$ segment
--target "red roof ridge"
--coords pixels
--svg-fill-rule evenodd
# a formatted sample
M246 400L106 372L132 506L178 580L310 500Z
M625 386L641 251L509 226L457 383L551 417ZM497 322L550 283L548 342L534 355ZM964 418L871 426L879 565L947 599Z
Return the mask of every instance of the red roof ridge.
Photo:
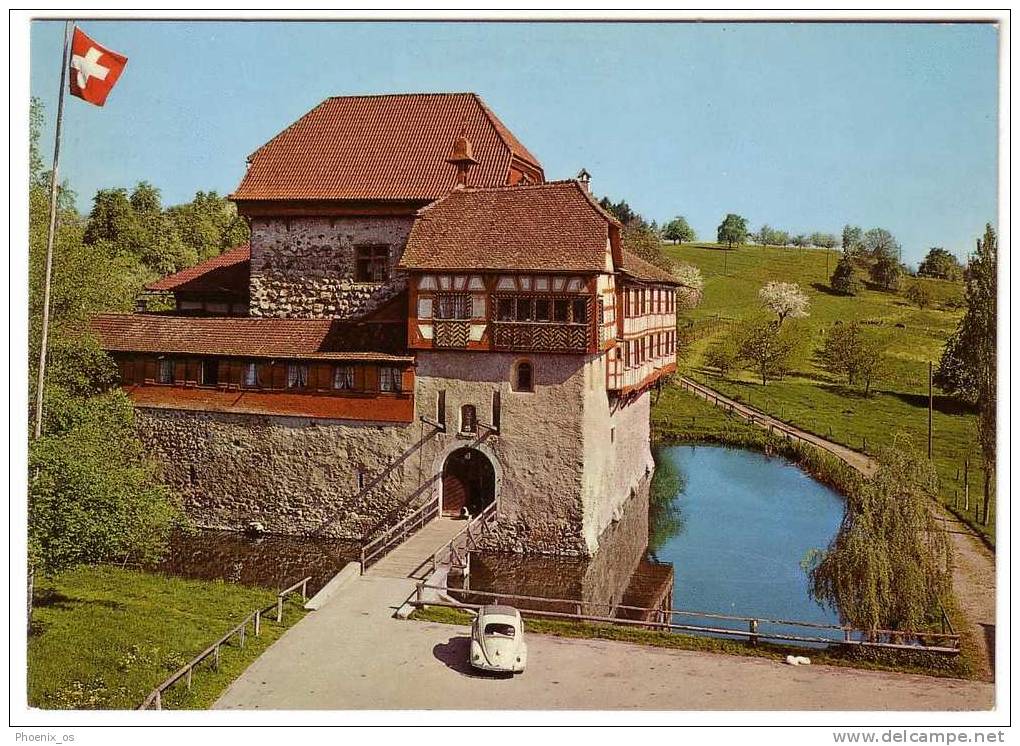
M540 162L498 117L477 93L470 93L474 98L501 138L509 148L512 154L520 157L539 170L543 170Z
M589 192L577 179L570 178L558 180L546 181L539 184L527 184L505 185L486 187L473 187L469 186L457 189L419 209L415 215L427 219L427 213L433 208L460 194L502 192L517 192L529 190L551 190L563 187L573 187L578 190L598 215L619 228L623 227L618 219L599 205Z

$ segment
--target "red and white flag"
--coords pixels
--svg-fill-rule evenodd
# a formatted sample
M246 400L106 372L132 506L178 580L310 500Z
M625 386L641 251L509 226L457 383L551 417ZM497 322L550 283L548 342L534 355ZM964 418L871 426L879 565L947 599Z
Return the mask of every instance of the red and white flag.
M70 93L97 106L103 106L110 91L120 76L127 62L127 58L100 45L83 33L79 28L75 26L73 35L70 65Z

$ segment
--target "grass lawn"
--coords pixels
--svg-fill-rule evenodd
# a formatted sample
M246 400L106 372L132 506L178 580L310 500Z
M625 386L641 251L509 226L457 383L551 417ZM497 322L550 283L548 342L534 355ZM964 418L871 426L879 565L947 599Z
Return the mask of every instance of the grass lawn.
M907 433L919 449L927 448L928 362L938 363L945 340L955 329L963 310L943 307L947 300L963 295L962 284L935 280L904 278L903 287L918 281L928 286L935 305L921 311L900 296L871 288L852 298L831 294L827 280L838 259L838 251L747 246L727 250L713 244L666 245L667 254L700 268L705 279L704 300L699 308L685 313L685 319L706 330L691 346L687 374L734 398L743 400L799 427L860 450L872 452L899 433ZM762 311L757 294L762 285L772 280L798 283L810 298L810 317L795 320L803 331L803 344L794 356L791 374L764 387L749 371L737 371L724 378L701 367L706 349L732 336L735 324ZM983 481L975 411L944 396L935 396L933 456L941 478L943 502L994 544L995 517L994 498L987 526L979 515ZM821 368L813 356L825 329L835 321L858 320L884 336L888 342L888 372L876 383L871 397L844 385ZM964 461L969 461L969 507L964 502Z
M274 604L277 596L272 591L217 582L187 580L131 570L101 566L83 567L37 582L32 632L28 643L28 697L30 706L49 709L133 709L140 704L151 690L256 609ZM261 636L256 639L249 631L243 651L233 637L229 646L222 648L220 671L213 671L211 658L196 668L190 692L182 681L166 693L163 708L206 708L263 651L305 613L297 600L286 604L282 626L275 623L275 615L263 620Z

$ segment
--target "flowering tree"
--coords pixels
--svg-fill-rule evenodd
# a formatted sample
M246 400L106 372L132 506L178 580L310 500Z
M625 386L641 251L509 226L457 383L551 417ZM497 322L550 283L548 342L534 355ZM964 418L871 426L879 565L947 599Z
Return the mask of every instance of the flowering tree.
M677 306L681 309L693 309L700 304L703 294L703 279L700 269L694 265L682 264L674 267L673 274L682 285L677 290Z
M759 297L765 307L777 314L781 325L786 318L798 318L808 316L809 300L796 283L769 282L759 290Z

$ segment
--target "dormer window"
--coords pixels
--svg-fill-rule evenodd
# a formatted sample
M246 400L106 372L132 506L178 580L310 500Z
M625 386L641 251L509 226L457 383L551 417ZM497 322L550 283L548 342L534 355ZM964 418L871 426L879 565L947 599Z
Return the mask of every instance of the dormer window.
M357 282L368 283L380 283L387 282L390 278L389 253L389 246L384 244L364 244L355 246L356 260L355 278Z

